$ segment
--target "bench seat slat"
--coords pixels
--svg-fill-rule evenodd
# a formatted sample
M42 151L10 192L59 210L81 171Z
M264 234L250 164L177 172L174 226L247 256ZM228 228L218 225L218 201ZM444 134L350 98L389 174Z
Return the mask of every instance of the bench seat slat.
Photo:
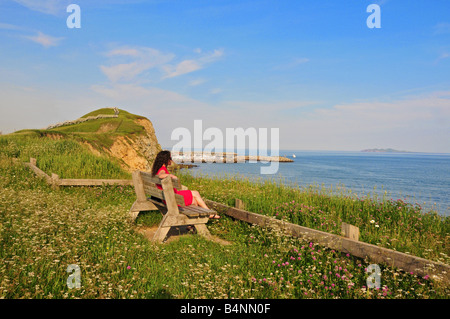
M208 216L212 213L216 212L212 210L207 210L197 206L189 205L191 206L179 207L179 212L189 217L203 217ZM166 207L164 203L159 199L151 198L147 199L156 205L163 207Z
M205 209L201 207L190 205L192 206L188 206L189 209L195 211L201 216L208 216L213 213L217 213L213 210L211 210Z

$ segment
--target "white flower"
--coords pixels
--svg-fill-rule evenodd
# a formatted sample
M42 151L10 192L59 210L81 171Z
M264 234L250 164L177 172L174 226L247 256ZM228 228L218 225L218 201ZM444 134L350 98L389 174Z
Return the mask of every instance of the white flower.
M379 227L378 223L377 225L376 223L375 227Z
M371 220L370 223L373 223L371 224L375 223L375 220Z

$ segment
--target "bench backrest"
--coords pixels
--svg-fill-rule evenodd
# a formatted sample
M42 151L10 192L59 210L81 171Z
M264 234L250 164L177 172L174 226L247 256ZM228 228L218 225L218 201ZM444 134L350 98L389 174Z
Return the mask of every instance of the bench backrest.
M154 176L150 173L139 171L140 178L142 181L145 194L150 196L154 198L157 198L161 200L166 200L163 189L158 189L156 185L162 185L162 181L158 176ZM174 194L177 205L184 207L185 206L184 197L179 194ZM180 191L182 186L178 179L172 179L172 185ZM173 191L173 187L172 189L171 191Z

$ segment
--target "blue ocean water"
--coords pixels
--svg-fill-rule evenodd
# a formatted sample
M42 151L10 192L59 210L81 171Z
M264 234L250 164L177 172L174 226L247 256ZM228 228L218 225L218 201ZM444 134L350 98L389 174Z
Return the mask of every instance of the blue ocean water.
M287 163L279 163L278 173L274 175L261 175L261 166L269 167L270 163L194 163L199 166L192 169L193 174L240 174L248 177L259 178L277 178L281 176L286 182L302 186L314 185L335 188L340 187L362 196L375 193L381 198L385 192L388 199L400 199L413 204L418 203L424 208L437 210L440 215L450 215L450 154L412 153L378 153L356 152L320 151L306 151L284 150L279 154L291 158L295 162Z

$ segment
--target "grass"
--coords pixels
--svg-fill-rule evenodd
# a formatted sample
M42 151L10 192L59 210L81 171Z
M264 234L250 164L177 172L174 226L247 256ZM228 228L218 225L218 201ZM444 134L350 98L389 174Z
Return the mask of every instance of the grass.
M124 136L130 139L134 139L135 137L146 133L145 128L134 121L146 118L128 112L123 110L119 110L119 114L117 118L110 118L91 120L76 124L62 126L47 130L29 129L17 131L14 135L47 137L48 136L59 136L65 138L69 138L75 141L88 143L100 152L111 147L118 136ZM80 118L91 116L102 115L114 115L114 110L109 108L102 108L89 113ZM102 127L106 127L107 131L102 133L101 130Z
M163 245L153 244L135 231L136 225L151 226L159 223L161 216L158 212L141 213L135 223L127 221L127 213L135 199L134 188L129 186L71 187L54 190L22 164L12 161L13 156L26 161L34 154L61 155L61 162L49 163L49 169L56 172L56 167L74 156L70 151L75 145L63 140L2 136L0 143L0 298L247 298L338 298L362 299L449 298L449 288L435 281L381 265L382 276L380 289L368 289L366 269L371 261L357 258L296 238L283 235L277 228L263 228L234 220L226 216L208 223L211 233L231 242L230 246L224 246L195 235L182 236L177 240ZM448 261L445 241L448 236L448 220L439 219L432 213L419 212L423 218L417 226L413 208L397 201L378 204L371 198L358 199L351 196L332 196L317 188L295 189L273 182L256 182L238 178L218 179L210 176L194 179L187 172L179 173L183 183L197 189L207 198L232 205L235 197L242 198L249 210L308 225L326 228L331 232L338 231L340 220L358 224L365 240L382 241L387 234L398 234L396 238L407 250L418 244L417 252L435 260ZM90 176L92 167L103 178L111 178L121 170L108 169L110 164L99 160L87 167L81 159L70 162L74 169L71 174ZM66 282L68 277L67 266L75 263L81 268L81 289L68 289ZM421 228L424 243L418 243L410 228L414 226ZM435 239L435 243L428 246L427 236ZM396 221L387 226L389 216ZM369 220L375 220L380 227L375 227Z
M0 136L0 154L10 158L17 158L24 162L29 162L30 157L36 158L38 167L49 175L52 173L58 174L61 178L95 178L130 179L132 175L122 169L118 161L116 161L106 156L97 156L81 145L75 140L67 138L53 140L45 136L41 136L36 133L31 134L17 134Z
M449 263L450 217L439 216L436 211L425 211L418 205L412 205L403 201L384 198L380 199L375 196L361 198L344 188L338 190L324 187L311 186L302 188L295 185L290 185L284 181L275 179L271 180L266 179L257 181L239 176L225 176L221 175L193 177L188 171L184 170L179 173L184 183L191 189L195 189L208 198L234 207L235 198L243 199L247 210L270 216L307 227L331 233L340 235L342 221L360 227L360 240L369 243L396 250L439 262Z

